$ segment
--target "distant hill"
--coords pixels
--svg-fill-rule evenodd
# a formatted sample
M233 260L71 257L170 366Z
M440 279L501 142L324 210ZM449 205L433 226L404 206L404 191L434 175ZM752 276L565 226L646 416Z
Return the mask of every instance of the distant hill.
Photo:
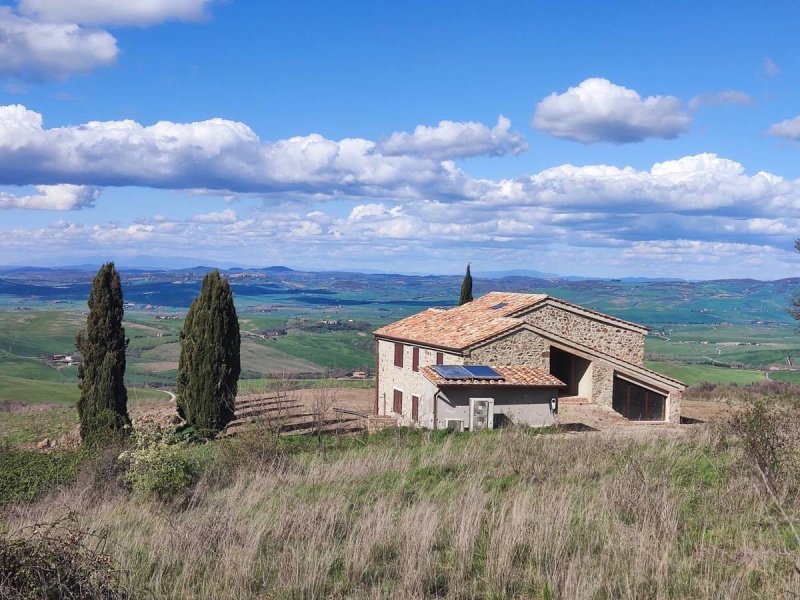
M491 291L530 292L546 293L626 319L656 327L669 323L690 323L789 324L794 322L786 311L791 293L800 287L800 278L772 281L743 280L690 281L634 278L609 280L577 278L550 278L517 274L491 278L475 274L475 294ZM462 275L409 275L378 273L297 271L283 265L252 269L239 267L221 270L230 280L236 297L250 305L308 308L362 307L364 311L387 316L402 316L426 307L454 305L458 297ZM0 306L60 301L85 302L94 270L80 265L63 268L0 267ZM156 270L121 268L126 302L137 304L186 309L197 294L203 275L213 267L194 266L188 268Z

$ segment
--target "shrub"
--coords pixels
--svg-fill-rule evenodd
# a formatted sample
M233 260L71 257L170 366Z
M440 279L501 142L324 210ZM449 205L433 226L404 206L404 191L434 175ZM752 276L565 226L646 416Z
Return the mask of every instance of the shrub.
M746 409L736 414L731 422L731 429L742 440L746 454L753 466L763 479L763 483L782 500L795 504L800 500L800 421L797 409L769 404L764 399L759 399Z
M92 455L84 449L52 452L46 453L35 451L0 449L0 505L16 502L31 502L45 492L75 479L80 467Z
M164 501L173 499L189 490L197 482L200 472L199 462L188 453L185 444L170 444L166 438L159 434L150 434L137 431L134 435L134 448L121 454L119 459L129 467L122 479L136 492L144 496Z
M114 599L131 597L124 589L110 557L87 546L89 534L70 525L57 523L46 526L35 526L26 530L23 536L0 536L0 597L23 600L54 599Z
M91 460L86 460L78 474L77 481L78 485L87 492L91 491L98 498L110 496L117 492L121 492L125 484L123 479L128 467L127 462L120 460L120 456L129 445L125 443L119 443L92 450Z

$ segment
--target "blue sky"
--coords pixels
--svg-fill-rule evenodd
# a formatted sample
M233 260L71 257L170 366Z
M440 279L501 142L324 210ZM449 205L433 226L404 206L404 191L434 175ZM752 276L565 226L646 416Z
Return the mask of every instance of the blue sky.
M564 274L703 278L796 276L800 263L792 245L800 233L800 56L794 42L800 8L790 2L641 3L425 2L262 3L237 1L182 0L109 3L103 0L21 0L0 5L0 264L57 264L101 257L124 263L140 257L184 257L245 265L456 273L470 260L475 272L525 268Z

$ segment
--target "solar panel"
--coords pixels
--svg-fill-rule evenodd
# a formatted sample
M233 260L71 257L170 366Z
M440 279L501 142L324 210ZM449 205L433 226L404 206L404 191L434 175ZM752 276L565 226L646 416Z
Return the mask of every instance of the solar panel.
M480 365L468 365L463 368L470 373L475 379L494 380L502 380L503 376L490 366Z
M499 303L494 305L490 307L490 309L495 310L497 310L505 307L509 304L506 302L501 302Z
M451 380L464 379L472 379L474 376L465 369L464 367L456 365L437 365L430 367L445 379Z
M504 377L491 367L482 365L467 365L463 366L457 365L436 365L431 367L435 371L443 378L449 380L477 379L490 380L502 380Z

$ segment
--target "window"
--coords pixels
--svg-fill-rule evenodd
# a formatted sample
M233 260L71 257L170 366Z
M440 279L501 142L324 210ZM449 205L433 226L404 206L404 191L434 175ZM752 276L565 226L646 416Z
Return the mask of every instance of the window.
M443 353L441 352L437 352L436 357L436 365L443 365Z
M404 344L397 342L395 342L394 347L394 366L402 368L403 366L403 362Z
M393 406L392 411L398 414L402 414L403 392L400 390L395 389L393 399Z
M412 358L412 371L419 372L419 357L420 351L419 347L413 347Z
M419 421L419 396L415 395L412 395L412 419L415 423Z

